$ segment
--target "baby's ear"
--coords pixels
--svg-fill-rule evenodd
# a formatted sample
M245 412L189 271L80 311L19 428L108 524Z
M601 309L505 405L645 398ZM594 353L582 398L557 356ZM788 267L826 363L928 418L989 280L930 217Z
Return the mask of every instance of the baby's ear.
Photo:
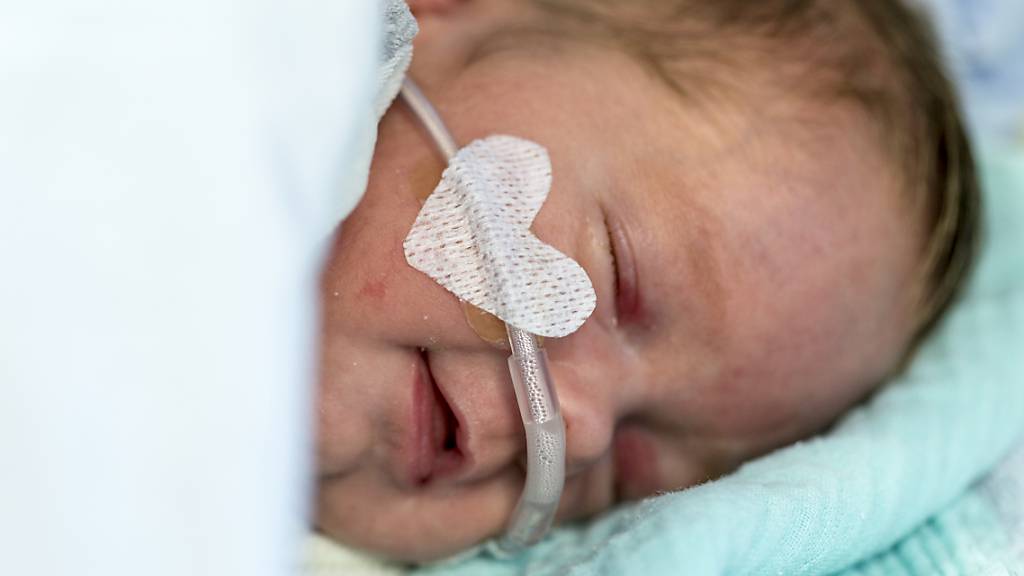
M467 0L405 0L413 14L419 16L431 13L441 13L446 12L465 2Z

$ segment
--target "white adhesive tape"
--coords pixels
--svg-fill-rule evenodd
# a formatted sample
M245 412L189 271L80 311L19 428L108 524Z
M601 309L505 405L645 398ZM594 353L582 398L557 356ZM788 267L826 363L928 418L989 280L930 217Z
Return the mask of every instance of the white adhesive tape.
M551 167L546 149L536 143L511 136L497 135L473 142L456 153L435 190L428 198L404 243L405 259L415 268L425 273L459 298L493 314L508 324L537 335L552 337L566 336L579 328L595 309L596 294L588 276L579 264L553 247L542 242L531 232L530 226L550 191Z

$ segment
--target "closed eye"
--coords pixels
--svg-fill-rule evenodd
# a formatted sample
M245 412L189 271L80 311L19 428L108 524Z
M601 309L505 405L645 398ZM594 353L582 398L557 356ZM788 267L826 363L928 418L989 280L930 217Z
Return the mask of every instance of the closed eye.
M616 317L621 321L627 322L637 318L641 311L641 301L639 292L636 262L631 241L627 232L621 222L604 212L605 227L608 235L609 244L615 277L615 301Z

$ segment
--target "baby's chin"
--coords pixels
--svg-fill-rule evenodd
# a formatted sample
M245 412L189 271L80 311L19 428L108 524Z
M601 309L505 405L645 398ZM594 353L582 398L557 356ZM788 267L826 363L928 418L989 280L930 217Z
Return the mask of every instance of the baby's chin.
M357 550L388 561L410 564L420 564L442 560L465 551L500 533L513 509L522 487L521 474L510 471L480 483L461 486L427 486L411 492L391 491L377 474L358 472L345 478L322 481L317 494L316 530L345 547Z
M344 547L389 562L415 565L437 562L464 552L485 541L494 534L465 532L455 520L440 523L430 528L423 527L421 522L413 521L403 523L375 525L375 519L365 519L339 530L326 526L318 526L317 530L323 535Z

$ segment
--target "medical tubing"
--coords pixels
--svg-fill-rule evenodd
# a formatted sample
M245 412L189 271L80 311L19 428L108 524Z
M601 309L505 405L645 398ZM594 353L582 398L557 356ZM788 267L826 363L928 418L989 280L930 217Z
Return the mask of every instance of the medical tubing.
M401 94L405 101L424 126L444 156L446 161L450 161L457 151L457 147L453 138L434 107L414 82L407 77L403 82Z
M509 325L507 331L513 354L507 359L526 435L527 461L526 479L523 492L503 536L498 542L499 551L509 554L539 541L550 527L558 507L565 480L565 429L556 394L548 369L547 356L534 335Z
M513 553L540 540L551 525L558 507L565 480L565 428L554 387L549 373L546 353L534 335L512 326L506 326L512 353L508 360L509 368L526 436L527 465L524 488L504 533L497 543L498 551L507 554ZM454 139L433 106L412 80L408 77L403 81L401 96L420 120L446 159L450 161L457 151Z

